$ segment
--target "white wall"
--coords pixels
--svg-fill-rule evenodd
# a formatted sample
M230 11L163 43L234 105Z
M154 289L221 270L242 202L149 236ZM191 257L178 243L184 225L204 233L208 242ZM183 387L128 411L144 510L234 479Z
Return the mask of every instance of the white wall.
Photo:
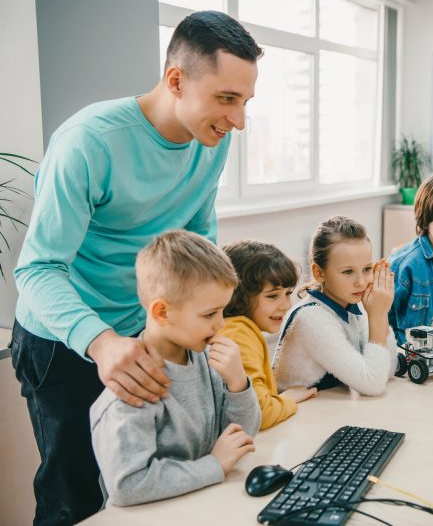
M0 151L19 154L38 160L43 157L42 132L42 123L40 95L35 3L30 0L0 0ZM2 221L2 231L10 242L11 254L4 250L0 257L6 276L6 282L0 275L0 327L10 327L15 307L16 291L12 276L12 270L16 263L25 233L25 229L21 227L17 233L8 222ZM33 178L19 172L4 163L0 163L0 177L18 177L14 184L32 194ZM14 198L17 205L10 209L18 218L27 223L30 218L32 199ZM3 251L4 244L0 247Z
M433 0L416 0L415 5L406 7L404 30L404 45L402 55L403 62L402 95L401 132L412 135L419 141L426 145L431 144L432 136L433 109L432 105L433 97Z
M36 0L36 5L44 142L45 149L52 134L63 121L86 105L103 100L113 99L145 92L151 89L159 80L159 17L157 0Z
M35 4L29 0L0 0L0 151L20 154L35 159L41 159L43 154L41 114ZM20 387L14 376L10 360L0 360L0 384L1 388L0 415L0 525L10 526L31 524L34 515L35 501L33 493L32 479L37 468L39 457L24 399L19 396ZM6 283L0 276L0 327L11 326L15 305L16 291L12 277L12 270L17 259L25 232L23 227L17 232L3 221L2 230L10 241L11 253L4 252L0 256L7 278ZM32 194L33 179L0 162L0 178L18 176L14 184ZM32 200L19 198L11 211L24 222L29 222ZM1 349L6 341L5 335L0 334Z

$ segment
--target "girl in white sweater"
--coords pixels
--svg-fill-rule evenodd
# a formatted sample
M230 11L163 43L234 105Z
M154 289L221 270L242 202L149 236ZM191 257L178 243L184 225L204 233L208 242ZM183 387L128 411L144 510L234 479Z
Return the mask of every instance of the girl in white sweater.
M365 395L377 395L384 391L388 380L395 372L397 361L397 349L394 337L388 326L388 312L392 304L394 293L394 276L384 259L373 265L371 244L363 226L346 217L336 216L321 223L313 237L310 248L310 262L313 281L303 286L297 294L301 297L306 296L305 300L293 308L285 325L273 363L273 368L279 391L283 391L295 385L316 386L319 390L328 388L342 383ZM358 307L362 303L363 311Z

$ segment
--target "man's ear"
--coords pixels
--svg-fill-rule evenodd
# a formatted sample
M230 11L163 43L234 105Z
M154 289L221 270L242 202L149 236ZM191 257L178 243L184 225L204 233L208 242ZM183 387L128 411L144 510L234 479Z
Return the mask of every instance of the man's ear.
M316 282L317 281L319 283L323 283L324 279L323 271L319 265L315 263L313 263L311 269L312 274Z
M148 311L152 317L158 324L163 325L168 324L168 303L163 298L159 298L151 302Z
M175 66L173 65L168 68L166 72L164 77L166 85L170 92L177 97L181 96L184 74L184 72L180 66Z

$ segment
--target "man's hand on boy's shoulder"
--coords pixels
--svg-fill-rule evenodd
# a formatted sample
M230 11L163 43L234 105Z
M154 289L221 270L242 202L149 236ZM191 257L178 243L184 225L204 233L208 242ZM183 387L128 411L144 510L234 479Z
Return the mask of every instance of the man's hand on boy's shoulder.
M240 392L245 390L248 385L247 377L244 370L238 345L230 339L220 335L215 335L210 341L209 365L215 369L225 381L230 392Z
M114 392L117 397L130 405L140 407L144 405L144 401L156 403L162 396L167 396L170 381L164 372L164 363L157 350L146 344L141 339L120 336L113 330L107 330L96 337L90 344L87 350L88 356L92 358L97 365L99 377L104 385Z

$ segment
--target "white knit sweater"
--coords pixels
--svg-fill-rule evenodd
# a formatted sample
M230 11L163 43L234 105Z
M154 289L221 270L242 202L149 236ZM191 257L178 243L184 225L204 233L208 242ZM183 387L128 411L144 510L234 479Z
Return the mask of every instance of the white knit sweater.
M314 385L327 373L331 373L343 383L364 395L378 395L384 391L388 380L395 373L397 361L397 348L394 336L390 330L386 346L368 342L368 319L366 314L358 315L348 312L347 323L333 308L316 297L309 296L305 303L313 301L318 305L304 306L297 314L275 354L272 367L275 375L279 392L297 385L310 386Z

